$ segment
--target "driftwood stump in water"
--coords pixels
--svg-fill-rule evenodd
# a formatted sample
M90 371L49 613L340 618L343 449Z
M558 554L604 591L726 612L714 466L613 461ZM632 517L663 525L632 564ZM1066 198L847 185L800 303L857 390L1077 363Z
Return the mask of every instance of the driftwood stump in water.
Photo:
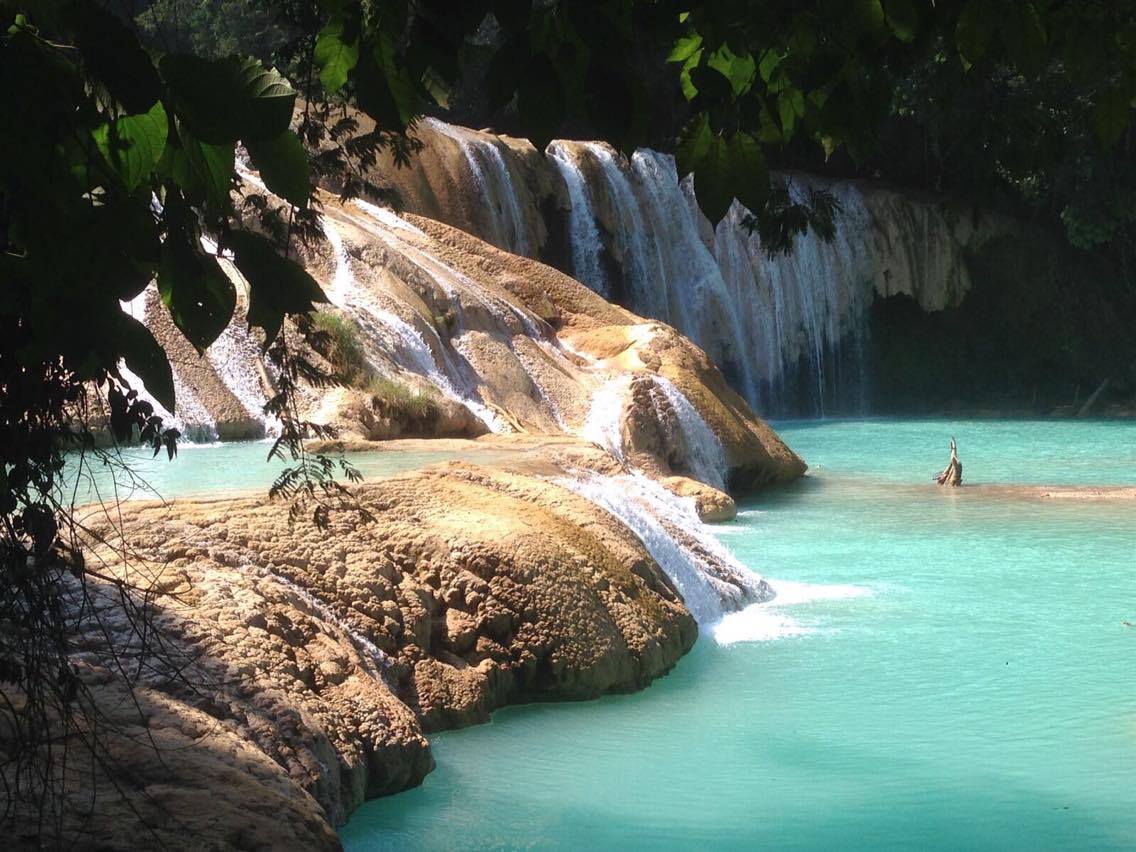
M957 443L953 436L950 443L950 450L951 454L948 466L934 478L940 486L957 487L962 486L962 465L957 454Z

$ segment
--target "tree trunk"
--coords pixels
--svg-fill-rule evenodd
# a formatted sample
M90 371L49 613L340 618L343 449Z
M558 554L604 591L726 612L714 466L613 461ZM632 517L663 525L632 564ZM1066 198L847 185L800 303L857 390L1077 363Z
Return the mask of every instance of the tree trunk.
M1111 378L1106 377L1077 412L1077 417L1082 418L1088 415L1098 400L1110 384Z
M954 487L958 487L962 485L962 465L957 454L957 443L953 436L950 443L950 450L951 454L948 466L934 478L940 486Z

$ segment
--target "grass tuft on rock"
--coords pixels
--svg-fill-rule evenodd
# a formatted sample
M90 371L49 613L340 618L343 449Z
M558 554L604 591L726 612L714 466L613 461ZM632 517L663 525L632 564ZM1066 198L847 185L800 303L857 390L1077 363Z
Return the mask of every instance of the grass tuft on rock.
M379 374L367 359L359 327L351 318L337 311L322 310L315 313L312 320L319 335L317 349L330 363L345 385L361 390L370 396L373 409L401 421L426 421L439 416L439 408L433 395Z
M429 395L384 377L375 375L368 381L363 390L371 396L375 411L398 412L403 415L402 419L425 420L438 414L435 400Z
M367 360L357 324L353 320L341 313L327 310L316 311L312 318L313 326L320 335L315 346L331 364L345 384L361 388L376 374Z

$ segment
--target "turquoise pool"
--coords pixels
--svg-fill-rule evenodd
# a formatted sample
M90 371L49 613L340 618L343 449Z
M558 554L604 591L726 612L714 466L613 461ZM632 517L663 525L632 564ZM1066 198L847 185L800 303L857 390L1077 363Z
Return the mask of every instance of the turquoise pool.
M737 522L719 528L722 539L744 563L771 579L780 599L734 616L704 636L674 672L642 693L580 704L538 705L501 710L491 724L433 737L438 769L417 789L364 805L341 832L347 849L619 848L956 849L1132 848L1136 843L1136 698L1131 679L1136 653L1136 608L1136 503L1050 501L937 489L929 479L946 461L948 438L956 434L968 483L1136 484L1136 425L1121 422L855 421L781 424L781 435L813 465L811 475L797 485L744 504Z

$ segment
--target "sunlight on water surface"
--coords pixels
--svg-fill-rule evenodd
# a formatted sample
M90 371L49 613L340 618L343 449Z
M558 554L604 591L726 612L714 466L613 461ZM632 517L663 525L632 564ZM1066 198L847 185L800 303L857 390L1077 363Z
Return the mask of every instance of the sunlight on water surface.
M781 433L814 467L804 482L743 504L738 521L720 528L722 540L743 562L769 578L781 599L727 619L667 676L642 693L580 704L539 705L501 710L491 724L433 737L438 769L416 790L366 804L342 831L347 849L600 848L925 848L948 849L1131 848L1136 836L1136 697L1130 687L1136 631L1121 624L1136 617L1136 503L1056 501L937 489L929 477L946 462L948 437L957 435L968 483L1136 484L1136 426L1128 423L872 421L781 424Z

